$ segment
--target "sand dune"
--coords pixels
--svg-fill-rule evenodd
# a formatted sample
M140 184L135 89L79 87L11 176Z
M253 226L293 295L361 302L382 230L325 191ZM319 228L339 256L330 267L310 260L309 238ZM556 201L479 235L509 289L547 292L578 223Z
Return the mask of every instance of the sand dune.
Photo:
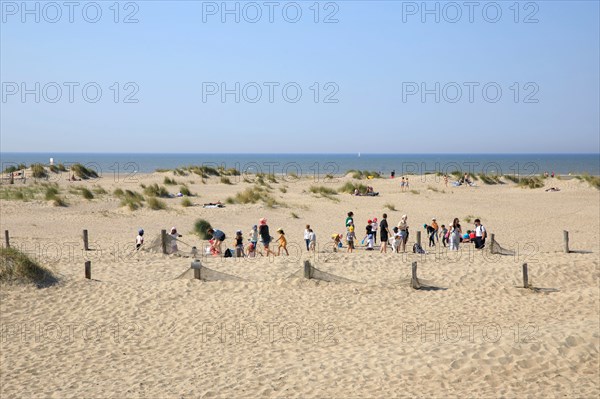
M1 332L0 393L3 398L22 397L150 398L235 397L597 397L600 393L599 352L599 192L576 180L546 182L562 190L555 193L519 188L514 185L448 188L432 176L412 177L410 186L419 193L401 192L396 180L373 180L379 198L334 195L337 201L309 194L310 185L341 186L348 178L331 184L306 180L274 184L271 195L287 207L270 208L263 204L229 205L224 209L182 208L179 199L166 199L169 209L128 211L110 194L89 201L67 194L68 208L57 208L40 199L28 202L2 200L0 228L10 230L12 243L55 270L62 282L44 289L19 285L3 285L0 290ZM502 246L516 250L515 256L500 256L464 248L459 254L441 251L425 255L331 252L328 242L331 233L343 231L346 211L353 210L360 234L367 219L387 212L394 226L402 214L408 214L413 244L418 229L433 217L446 224L458 216L466 229L465 217L479 217ZM246 231L264 215L272 228L283 227L287 233L292 257L245 259L201 258L203 266L240 280L197 281L187 274L192 259L131 250L138 227L145 228L148 241L166 227L177 226L185 243L202 247L202 242L191 233L195 218L203 217L232 237L236 228ZM206 185L191 177L175 177L188 182L197 204L225 199L251 185L246 183L218 184L215 178ZM320 270L353 282L306 280L296 274L307 259ZM139 183L161 182L164 174L141 175L136 183L98 181L109 193L116 187L140 190ZM308 254L303 250L302 231L307 222L316 230L320 253ZM417 260L420 279L438 290L414 290L409 286L411 262ZM543 291L521 289L521 264L528 262L531 285ZM92 251L81 252L81 229L89 228ZM562 253L562 229L570 231L572 253ZM83 262L92 259L92 280L83 279ZM386 209L384 204L394 204L397 211Z

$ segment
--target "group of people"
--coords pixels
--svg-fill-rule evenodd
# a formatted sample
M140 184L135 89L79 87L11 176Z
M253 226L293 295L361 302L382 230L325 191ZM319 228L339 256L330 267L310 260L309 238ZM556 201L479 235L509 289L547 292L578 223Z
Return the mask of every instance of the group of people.
M355 188L353 195L358 196L375 196L379 195L379 192L374 192L374 190L372 186L367 186L366 191L363 193L360 192L358 188Z
M388 215L384 213L379 224L377 218L369 219L365 228L365 236L360 243L365 244L366 241L366 250L374 250L377 239L377 232L379 229L380 241L380 253L386 253L389 244L392 248L392 252L406 252L406 246L409 235L408 215L403 215L397 226L390 229L389 224L387 219ZM449 246L450 250L458 250L460 242L467 243L471 242L475 244L475 248L480 249L484 247L487 234L485 227L482 225L480 219L474 219L475 229L469 230L463 235L461 226L458 218L455 218L449 228L442 224L440 228L435 218L432 218L431 224L424 224L423 226L427 233L429 238L429 247L434 247L440 238L444 247ZM355 229L354 216L352 211L347 214L345 223L346 229L346 236L347 252L353 252L356 246L357 237ZM331 236L334 241L334 250L341 246L342 234L335 234ZM413 251L418 251L414 247Z
M223 244L227 237L224 231L210 227L206 232L209 242L208 253L214 256L234 257L279 256L283 254L289 256L286 234L282 228L278 228L277 251L273 251L271 243L275 240L270 234L267 218L261 218L257 225L253 225L247 236L247 245L242 230L237 230L234 239L234 250L223 249ZM397 226L390 227L388 220L388 215L384 213L380 222L376 217L368 219L365 229L365 235L361 242L367 251L374 251L379 233L380 245L379 249L380 253L387 253L389 245L394 253L405 253L409 235L408 216L403 214ZM475 228L463 234L459 219L455 218L448 228L443 224L439 227L436 218L432 218L431 223L422 225L428 235L429 240L428 247L435 247L440 240L444 247L448 246L450 250L458 250L460 243L474 243L476 249L482 249L485 245L487 233L479 218L474 220ZM348 254L356 249L358 240L354 218L354 214L351 210L347 215L345 222L346 231L345 235L336 233L332 234L333 249L336 253L343 246L342 241L345 237ZM307 251L316 251L316 235L310 225L306 225L304 232L304 239ZM178 233L176 227L172 227L168 234L168 253L174 253L178 252L177 243L182 235ZM136 238L136 250L144 244L144 230L140 229ZM423 252L422 248L418 248L416 243L412 252ZM257 247L260 241L262 248Z

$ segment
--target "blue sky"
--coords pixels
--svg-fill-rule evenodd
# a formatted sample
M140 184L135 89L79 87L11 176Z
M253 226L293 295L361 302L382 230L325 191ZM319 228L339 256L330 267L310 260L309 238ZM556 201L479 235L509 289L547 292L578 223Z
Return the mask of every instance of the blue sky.
M270 152L473 153L600 152L599 97L599 3L595 1L567 2L553 1L531 2L480 2L471 10L463 3L429 2L426 7L439 15L423 13L422 2L378 1L295 2L273 2L271 8L263 2L227 2L227 8L240 10L236 15L223 13L222 2L178 1L120 2L116 16L114 1L98 2L101 16L91 2L80 2L73 10L71 24L68 7L60 6L60 13L46 2L27 2L32 14L23 13L22 2L1 1L0 69L2 85L0 151L121 152ZM73 88L72 103L69 98L69 87ZM222 87L229 91L222 99Z

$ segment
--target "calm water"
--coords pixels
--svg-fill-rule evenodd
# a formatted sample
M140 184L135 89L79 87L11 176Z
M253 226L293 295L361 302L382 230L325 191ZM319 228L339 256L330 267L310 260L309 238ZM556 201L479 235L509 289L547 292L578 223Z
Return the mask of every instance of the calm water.
M55 163L81 163L95 169L102 175L121 173L143 173L152 172L159 168L166 169L189 165L223 166L227 168L235 168L244 173L267 173L286 174L295 173L301 176L332 173L339 174L351 169L378 171L388 175L394 169L397 175L412 173L419 174L460 170L465 172L533 175L547 171L559 174L576 173L587 173L600 176L600 154L485 154L481 155L463 154L359 154L289 154L126 154L104 153L0 153L1 170L12 164L24 163L28 165L36 162L48 164L51 157Z

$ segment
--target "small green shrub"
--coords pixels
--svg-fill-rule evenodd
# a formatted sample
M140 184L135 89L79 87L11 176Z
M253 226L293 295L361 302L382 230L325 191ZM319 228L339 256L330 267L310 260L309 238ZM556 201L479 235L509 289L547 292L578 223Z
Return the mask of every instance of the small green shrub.
M187 186L184 185L180 186L180 193L186 196L193 196L192 192L191 192Z
M396 211L396 209L395 205L390 203L386 203L384 206L384 208L386 208L390 210L391 211Z
M166 198L170 197L168 192L164 186L160 186L156 183L145 187L144 190L144 194L148 196L149 197L155 197Z
M181 205L184 207L189 207L193 206L193 205L192 201L188 198L183 198L181 202Z
M124 195L124 191L120 188L116 188L113 192L113 195L117 197L122 197Z
M165 202L155 197L151 197L147 200L147 204L150 209L155 210L161 210L166 209L167 206Z
M220 182L223 184L231 185L232 183L230 179L228 178L230 177L222 176L220 178Z
M84 180L95 178L99 177L96 171L92 169L88 168L83 165L79 163L78 163L71 165L71 172L76 176Z
M207 233L207 231L211 228L213 227L211 225L207 220L203 219L197 219L194 224L194 232L201 238L199 239L207 240L211 238Z
M164 179L163 183L166 185L175 185L178 183L175 180L165 176Z
M31 165L32 175L35 178L47 178L48 176L47 172L42 164L37 163Z
M362 184L356 184L351 182L347 182L342 186L338 188L338 192L354 194L355 189L358 189L360 193L365 193L367 190L367 186L366 186Z

